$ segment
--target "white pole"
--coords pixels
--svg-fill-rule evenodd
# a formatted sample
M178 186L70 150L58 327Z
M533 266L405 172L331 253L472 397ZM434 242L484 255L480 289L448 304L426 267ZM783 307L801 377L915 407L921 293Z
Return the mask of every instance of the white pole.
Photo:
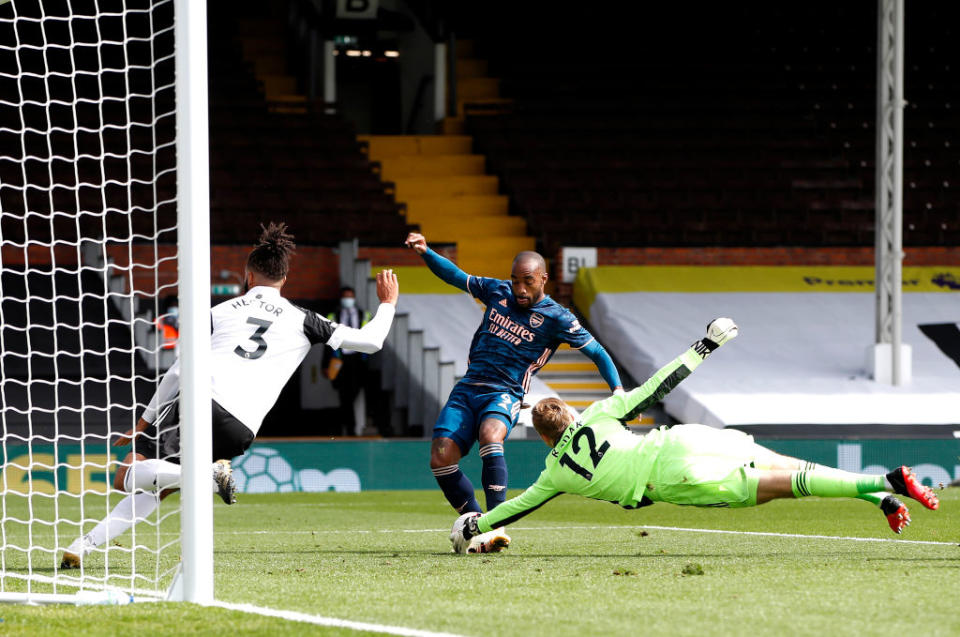
M181 522L183 571L182 600L206 605L213 601L213 532L211 456L210 289L209 187L206 10L206 0L175 0L177 161L178 255L181 320L180 338L181 374L180 414L182 479L181 484Z
M434 122L442 122L446 115L447 62L447 47L445 43L440 42L435 44L434 55Z
M903 113L905 104L903 91L904 55L904 0L893 0L894 24L893 79L893 156L893 203L891 230L892 234L891 277L893 284L891 310L893 317L891 345L892 353L892 385L897 386L903 385L904 375L902 350L902 262L904 255L902 248L902 215L903 197L902 193L903 161Z
M902 204L903 110L905 102L903 92L904 42L903 26L904 16L904 0L878 0L877 98L876 201L876 341L873 350L873 376L878 382L891 383L896 386L909 382L911 374L909 347L902 344Z
M336 102L336 59L334 55L335 45L333 40L325 39L323 43L322 58L323 56L323 98L326 103L331 104Z

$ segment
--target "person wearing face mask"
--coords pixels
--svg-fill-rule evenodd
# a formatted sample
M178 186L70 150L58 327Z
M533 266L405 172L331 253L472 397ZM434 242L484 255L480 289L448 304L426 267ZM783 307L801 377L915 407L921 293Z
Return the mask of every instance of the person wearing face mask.
M364 389L368 375L367 354L345 348L341 348L331 352L324 365L324 371L338 392L340 404L339 419L342 433L349 435L362 435L366 423L365 394ZM371 320L371 314L357 305L355 291L352 287L346 286L341 289L339 308L326 316L329 320L358 329Z

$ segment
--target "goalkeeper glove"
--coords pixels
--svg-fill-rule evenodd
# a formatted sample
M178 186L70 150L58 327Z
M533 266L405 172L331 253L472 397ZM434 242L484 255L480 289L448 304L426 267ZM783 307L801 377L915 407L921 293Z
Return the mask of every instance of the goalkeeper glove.
M473 511L464 514L457 518L453 525L450 535L450 540L453 546L454 552L462 554L467 552L472 538L480 533L478 528L477 519L482 515L478 512Z
M732 319L723 317L712 320L707 327L707 333L704 338L691 345L704 360L713 351L738 335L738 328Z

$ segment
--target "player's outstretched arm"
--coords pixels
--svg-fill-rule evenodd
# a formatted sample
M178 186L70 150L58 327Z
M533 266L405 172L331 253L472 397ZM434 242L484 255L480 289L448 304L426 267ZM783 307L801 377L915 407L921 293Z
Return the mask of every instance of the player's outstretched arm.
M715 350L738 335L738 328L731 318L717 318L708 325L706 336L692 344L688 350L661 368L650 378L640 386L624 394L619 394L593 404L585 410L582 416L584 420L597 410L619 420L631 420L639 414L661 400L674 388L687 377Z
M546 483L543 474L538 480L520 495L505 502L485 514L470 518L460 531L460 538L450 537L456 552L464 552L472 537L512 523L533 512L561 493Z
M399 296L399 285L396 275L391 269L381 271L377 275L377 295L381 302L375 316L365 325L358 329L343 325L339 325L331 335L328 344L336 349L343 347L366 353L374 353L380 350L391 326Z
M135 427L127 431L114 441L113 446L124 446L130 444L135 437L152 423L156 419L158 411L170 403L179 391L179 380L180 364L178 358L164 375L151 399Z
M562 494L550 484L546 475L542 474L537 481L518 496L503 503L481 516L478 520L478 527L481 533L511 524L535 511L552 499Z
M141 417L135 427L126 431L125 433L121 435L113 442L113 446L117 447L122 446L126 446L132 443L133 439L148 427L151 423Z
M623 388L619 373L612 359L604 347L597 340L593 340L581 349L584 354L593 361L602 377L607 383L611 390L615 392L622 392Z
M404 243L420 255L428 267L438 278L455 287L469 293L467 282L470 277L449 260L429 248L423 235L419 233L410 233Z
M710 322L707 327L707 333L705 337L692 346L696 347L699 345L701 350L703 350L702 357L704 359L713 351L738 335L739 331L738 327L732 319L724 317L720 317Z

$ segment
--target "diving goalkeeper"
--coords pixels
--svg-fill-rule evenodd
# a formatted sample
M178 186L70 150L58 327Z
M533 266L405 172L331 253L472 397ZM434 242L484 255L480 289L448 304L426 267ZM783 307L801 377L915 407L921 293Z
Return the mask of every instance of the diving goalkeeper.
M910 523L909 511L892 492L913 498L932 511L939 507L938 498L930 488L923 485L906 465L884 475L856 474L778 454L755 443L752 437L739 431L693 424L662 427L639 437L622 424L662 398L701 363L704 343L717 347L737 334L735 325L730 332L700 341L633 391L593 403L578 418L559 397L540 400L532 410L533 425L541 438L552 450L537 481L520 495L484 514L468 513L457 519L450 538L456 553L498 552L511 542L502 527L521 519L564 492L617 503L629 510L659 502L706 507L752 507L777 498L813 496L859 498L880 507L891 529L898 534Z

